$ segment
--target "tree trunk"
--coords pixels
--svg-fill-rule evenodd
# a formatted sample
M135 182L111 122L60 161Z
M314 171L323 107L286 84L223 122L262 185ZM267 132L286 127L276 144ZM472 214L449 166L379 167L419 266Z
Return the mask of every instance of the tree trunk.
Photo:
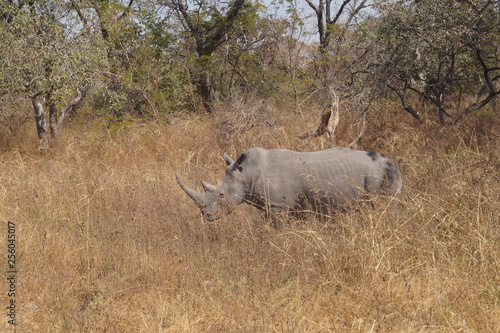
M48 136L43 105L41 94L37 94L31 98L35 116L38 137L41 148L48 148Z
M420 116L415 109L408 104L406 100L406 94L407 86L406 82L405 85L401 91L394 86L386 82L385 85L397 94L400 99L403 106L404 110L411 114L411 115L421 123L423 123L423 119Z
M211 93L210 82L208 74L204 72L200 74L200 77L198 82L199 92L201 96L203 106L206 112L211 113L212 109L211 105L212 99Z
M57 143L58 137L58 132L59 128L58 121L57 108L55 104L51 103L49 106L49 119L50 131L52 139Z
M229 32L233 27L241 12L244 8L245 0L236 0L229 3L229 8L225 17L221 17L217 20L213 19L204 20L200 18L200 11L189 11L187 6L183 1L177 0L170 0L170 4L182 17L182 22L184 27L191 35L194 39L196 44L196 50L198 57L197 64L199 72L193 80L201 97L203 106L206 112L210 113L212 109L211 105L212 97L210 82L210 70L209 65L211 56L224 42ZM205 6L201 1L197 10L203 10Z

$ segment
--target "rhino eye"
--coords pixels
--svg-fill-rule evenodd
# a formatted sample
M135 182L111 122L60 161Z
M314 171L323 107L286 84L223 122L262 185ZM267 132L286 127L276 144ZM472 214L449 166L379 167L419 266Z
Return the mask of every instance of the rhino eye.
M218 193L218 197L220 198L224 198L224 193Z

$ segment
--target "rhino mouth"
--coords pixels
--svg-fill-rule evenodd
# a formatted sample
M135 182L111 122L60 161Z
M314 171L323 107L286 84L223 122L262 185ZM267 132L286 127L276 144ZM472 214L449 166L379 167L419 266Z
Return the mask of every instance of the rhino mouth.
M221 216L217 214L207 213L203 213L204 218L208 221L213 221L218 220L222 217Z

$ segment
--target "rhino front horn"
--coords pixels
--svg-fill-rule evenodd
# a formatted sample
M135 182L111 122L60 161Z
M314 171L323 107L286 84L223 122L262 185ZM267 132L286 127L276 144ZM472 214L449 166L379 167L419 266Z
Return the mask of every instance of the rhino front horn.
M181 179L177 176L176 175L176 179L181 188L189 195L198 206L202 207L206 205L206 201L204 195L204 194L198 192L192 189L185 185Z

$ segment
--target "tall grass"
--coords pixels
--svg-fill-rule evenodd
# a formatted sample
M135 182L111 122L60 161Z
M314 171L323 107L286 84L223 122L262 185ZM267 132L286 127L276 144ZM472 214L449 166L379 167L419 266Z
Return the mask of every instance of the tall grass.
M404 175L404 191L400 209L362 209L358 212L340 213L325 221L285 219L280 230L273 229L258 210L242 205L232 214L216 222L204 222L199 211L174 181L177 174L195 187L198 180L218 181L225 167L220 156L224 150L233 157L252 146L313 150L330 146L323 137L302 141L296 136L318 124L314 118L307 125L299 117L275 108L262 115L223 112L215 119L175 119L171 124L133 123L111 132L99 126L74 123L63 129L58 147L44 154L36 151L32 127L2 149L0 160L0 218L18 223L18 332L435 332L500 332L500 302L499 159L498 122L495 118L473 117L465 125L443 129L431 123L416 126L409 118L382 111L369 117L366 132L356 148L382 152L399 165ZM358 126L345 114L335 138L337 145L347 145L357 134ZM11 328L5 317L0 322L0 330ZM1 290L6 290L6 280L2 279Z

